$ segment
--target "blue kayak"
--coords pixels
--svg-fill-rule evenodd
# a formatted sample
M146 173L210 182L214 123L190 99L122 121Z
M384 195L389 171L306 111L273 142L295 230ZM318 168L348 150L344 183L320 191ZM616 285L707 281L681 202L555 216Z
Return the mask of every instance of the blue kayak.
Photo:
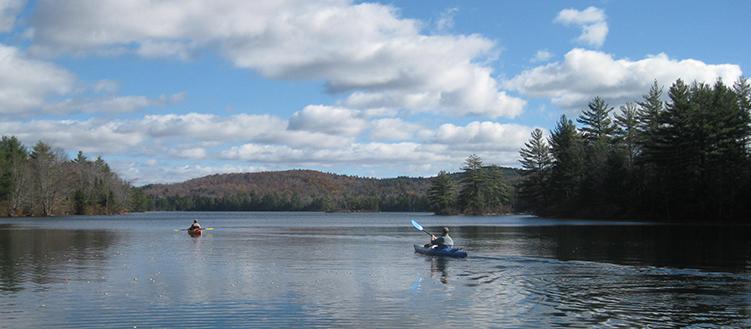
M463 258L467 257L467 252L459 248L427 248L423 246L414 244L414 249L416 253L434 256L442 256L458 258Z

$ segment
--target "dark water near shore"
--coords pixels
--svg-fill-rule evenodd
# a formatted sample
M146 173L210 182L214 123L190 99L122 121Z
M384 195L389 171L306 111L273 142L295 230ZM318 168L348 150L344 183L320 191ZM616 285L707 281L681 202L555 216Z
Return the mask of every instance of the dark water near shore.
M681 226L628 222L566 221L517 216L487 217L439 217L422 214L220 213L149 213L107 217L76 217L45 219L0 219L0 328L294 327L425 327L431 325L448 328L491 327L657 327L706 326L751 327L751 226ZM416 231L408 224L411 217L435 232L441 226L450 226L455 242L470 253L467 259L432 258L413 253L412 243L426 243L427 235ZM217 228L196 239L174 229L187 227L195 217L205 226Z

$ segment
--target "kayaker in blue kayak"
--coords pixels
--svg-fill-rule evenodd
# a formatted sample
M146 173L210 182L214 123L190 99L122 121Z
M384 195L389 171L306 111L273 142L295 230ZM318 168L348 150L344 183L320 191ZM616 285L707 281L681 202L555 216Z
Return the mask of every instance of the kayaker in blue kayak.
M441 236L436 237L435 235L431 234L431 241L426 247L430 246L432 248L452 248L454 244L453 239L449 235L449 230L447 227L443 227Z

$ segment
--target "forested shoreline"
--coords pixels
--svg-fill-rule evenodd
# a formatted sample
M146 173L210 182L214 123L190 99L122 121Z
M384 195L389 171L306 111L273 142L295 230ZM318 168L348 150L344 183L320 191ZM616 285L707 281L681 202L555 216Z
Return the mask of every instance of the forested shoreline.
M603 99L596 96L576 120L578 126L564 114L546 139L541 129L535 130L520 152L525 176L518 188L519 196L518 209L544 216L598 218L633 218L669 221L731 221L746 220L751 214L751 165L750 148L751 134L749 112L751 108L751 88L746 78L741 78L730 88L718 80L713 86L695 82L689 85L681 80L675 81L667 91L667 101L663 101L664 89L655 82L639 102L626 104L612 117L613 108Z
M617 114L603 98L595 97L574 121L563 115L546 137L542 129L535 129L520 151L522 170L483 164L479 155L469 155L459 173L440 172L433 178L405 177L382 179L340 175L308 170L213 175L178 183L133 187L114 173L100 156L91 161L80 151L75 159L68 160L65 152L40 141L29 150L14 137L3 136L0 142L0 216L42 216L84 214L112 214L133 211L165 210L170 211L429 211L444 215L458 214L479 215L524 212L553 217L606 218L628 218L671 221L723 221L744 220L751 215L751 208L746 203L751 197L751 88L746 78L740 78L731 88L718 81L712 85L676 81L666 92L655 82L641 100L621 106Z
M40 216L112 214L127 212L131 206L128 202L131 191L131 185L119 177L100 156L90 161L80 150L74 160L68 160L64 150L53 147L39 140L30 150L14 136L3 136L0 142L0 216Z
M467 158L460 174L452 174L442 171L432 179L430 188L428 192L428 199L430 203L430 208L435 214L444 215L464 214L471 215L505 214L514 211L515 195L513 184L515 171L510 172L509 169L493 165L484 165L482 160L477 154L472 154Z

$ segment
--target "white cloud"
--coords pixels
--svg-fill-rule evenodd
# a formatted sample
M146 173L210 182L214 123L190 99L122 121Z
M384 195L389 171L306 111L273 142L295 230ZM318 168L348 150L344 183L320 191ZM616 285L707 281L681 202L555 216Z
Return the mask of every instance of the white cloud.
M582 30L582 34L576 39L581 43L590 45L596 47L601 47L604 43L608 33L608 26L606 20L606 16L603 10L595 7L589 7L584 10L580 11L572 8L561 10L554 21L566 25L574 25L579 26Z
M127 131L122 129L123 124L119 122L105 122L94 120L77 121L73 120L54 121L46 120L34 120L28 122L12 121L0 122L0 130L5 134L16 136L27 146L34 145L37 141L41 140L53 146L62 148L67 151L81 150L88 153L105 154L112 154L131 151L133 147L139 145L145 140L146 136L136 131Z
M419 125L403 121L403 120L395 118L386 118L371 121L370 139L374 141L387 142L412 140L418 137L422 134L427 134L426 129Z
M133 161L123 161L115 159L106 159L114 170L135 185L140 186L148 184L181 182L186 180L214 174L246 172L250 172L266 170L266 168L257 166L228 164L210 165L185 164L172 162L168 163L161 163L157 166Z
M27 58L18 49L0 44L0 114L16 114L34 110L44 104L46 97L65 94L72 90L75 80L74 76L67 71L52 64L37 60Z
M192 49L193 51L194 46L182 42L160 41L155 41L147 40L142 42L136 52L139 55L148 58L176 58L182 60L186 60L190 59Z
M483 122L472 122L464 126L457 126L453 124L443 124L436 130L432 139L433 142L449 145L453 147L462 148L469 150L508 151L518 151L528 138L533 128L515 124L505 124L488 121Z
M300 111L294 113L289 120L288 129L323 133L331 135L355 136L363 131L367 124L365 120L358 117L358 113L349 109L320 105L308 105Z
M189 57L191 51L200 47L218 48L237 67L253 69L270 78L323 80L331 92L353 93L344 105L358 109L379 108L394 108L420 112L434 111L453 115L517 116L527 102L502 92L492 74L491 68L482 64L495 58L497 51L493 42L478 35L426 35L421 33L419 21L401 18L394 8L385 5L337 0L317 2L303 1L202 1L166 0L161 2L101 0L94 5L86 0L57 1L39 0L31 23L34 29L32 50L39 54L72 53L116 53L130 50L145 57L164 56L183 59Z
M550 52L546 50L538 50L530 61L531 62L546 62L552 58L553 54Z
M139 121L129 123L125 129L129 129L142 132L156 138L167 139L183 139L188 138L202 141L225 142L251 141L265 144L278 145L289 145L313 148L321 148L348 142L352 139L316 132L287 130L287 121L271 115L254 115L242 114L230 116L219 116L211 114L190 113L182 115L173 114L161 115L148 115Z
M250 144L245 144L238 147L233 147L222 152L222 156L227 159L245 160L263 163L267 162L274 163L296 163L302 165L319 165L337 163L346 163L350 165L368 165L391 164L396 160L404 164L433 160L440 161L447 160L446 156L437 153L424 151L421 144L403 142L401 143L354 143L344 144L337 147L317 150L302 148L294 148L287 146L281 146Z
M178 149L173 149L168 153L176 157L181 158L197 160L204 159L207 157L207 152L205 148L199 147L190 147L186 148Z
M620 104L638 99L648 91L651 84L656 79L660 85L669 86L679 78L688 82L695 81L713 83L719 77L727 84L731 84L743 73L738 65L728 64L709 64L693 59L678 60L670 58L664 53L638 60L616 59L610 54L592 50L574 49L566 54L562 62L556 62L534 68L521 73L507 82L506 86L529 96L550 98L553 104L568 110L580 110L595 96L604 97L610 104Z
M444 169L457 170L468 154L477 153L488 163L516 165L519 148L528 137L532 128L511 124L504 124L490 121L470 123L464 126L445 124L434 129L393 118L374 119L361 134L371 133L372 141L359 141L358 135L348 138L317 132L286 130L287 121L277 117L246 115L220 116L209 114L190 113L183 115L148 115L140 119L101 121L92 119L59 121L43 120L0 122L0 131L17 137L28 146L41 139L56 147L71 151L81 150L87 153L133 159L142 159L137 167L122 164L128 179L140 178L139 182L144 184L165 180L155 173L176 163L192 166L193 161L199 161L212 169L219 162L229 163L234 168L266 168L273 169L306 168L364 174L391 172L395 173L430 176ZM211 173L186 171L178 176L169 177L169 181L177 181L180 176L191 178Z
M114 94L119 86L116 81L108 80L99 80L83 88L77 87L78 81L72 73L49 62L30 58L17 48L0 44L0 113L9 116L26 116L38 113L66 114L73 113L118 113L131 112L144 107L169 105L182 101L186 93L179 93L151 98L143 96L125 96L109 95L99 98L87 98L80 92Z
M173 104L183 100L185 95L183 92L170 95L162 95L157 98L150 98L143 96L114 96L106 98L94 99L68 99L54 103L42 106L44 112L56 114L85 113L124 113L136 111L146 107L155 106L163 106Z
M98 93L114 93L118 91L119 89L119 84L117 81L111 80L98 80L100 81L96 81L93 85L93 90Z
M202 140L216 141L227 140L251 139L278 131L286 129L286 123L281 119L268 115L251 115L243 114L227 117L222 117L211 114L189 113L182 115L177 114L155 115L147 115L141 120L132 123L131 129L141 131L151 136L161 138L185 136Z
M564 24L572 24L581 26L599 23L603 22L607 19L604 13L605 12L598 8L590 6L584 10L580 11L572 8L561 10L555 20L556 22Z
M8 32L12 30L15 23L16 17L24 7L26 0L0 0L0 32Z
M452 7L444 10L440 15L438 19L435 24L436 31L440 33L444 33L453 29L454 25L454 18L457 12L458 12L458 8Z

